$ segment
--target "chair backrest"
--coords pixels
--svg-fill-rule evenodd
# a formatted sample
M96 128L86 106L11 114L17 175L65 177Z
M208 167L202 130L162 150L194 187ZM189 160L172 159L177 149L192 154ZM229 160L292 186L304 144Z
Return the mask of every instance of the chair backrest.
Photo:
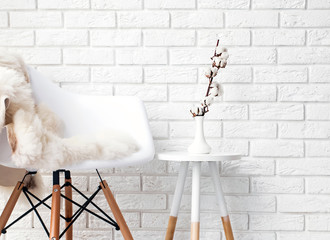
M94 134L107 129L113 129L127 132L140 144L140 151L131 157L119 161L115 161L111 164L105 162L97 167L112 167L139 164L152 160L154 156L154 147L152 138L145 109L141 100L136 97L93 96L76 94L63 90L32 68L29 69L32 90L36 103L44 103L57 115L62 119L64 126L64 137L70 137L76 135ZM6 131L3 130L0 136L0 164L13 167L13 165L10 160L11 151L8 144L6 136ZM83 163L74 168L90 168L91 163Z

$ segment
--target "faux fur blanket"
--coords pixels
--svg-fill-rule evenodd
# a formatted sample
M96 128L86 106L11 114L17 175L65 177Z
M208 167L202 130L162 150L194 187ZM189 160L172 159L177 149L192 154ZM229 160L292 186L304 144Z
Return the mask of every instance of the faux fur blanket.
M21 168L48 169L52 170L60 168L87 160L112 160L125 157L130 155L138 150L138 146L132 138L126 134L110 130L106 130L102 133L96 133L92 136L77 136L70 138L61 138L61 122L57 116L44 105L36 105L32 95L29 76L24 63L20 58L7 52L0 52L0 132L6 126L7 132L8 140L12 150L12 160L16 166Z

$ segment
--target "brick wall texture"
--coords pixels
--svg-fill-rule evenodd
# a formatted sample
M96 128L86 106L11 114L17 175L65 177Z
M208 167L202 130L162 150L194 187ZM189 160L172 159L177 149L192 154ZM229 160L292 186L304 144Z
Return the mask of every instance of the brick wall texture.
M102 95L137 95L145 102L157 151L168 150L185 150L192 141L194 124L189 111L193 101L198 102L205 90L207 81L203 75L203 69L209 62L217 39L229 49L230 56L227 68L222 70L216 79L223 84L225 95L217 100L206 117L205 128L207 139L215 151L232 151L242 153L245 157L240 161L225 161L218 164L236 238L240 240L287 240L330 239L330 15L330 0L0 0L0 46L23 55L27 63L37 68L61 87L75 92ZM101 171L111 186L135 238L139 240L160 240L164 237L179 164L155 161L146 165ZM202 165L201 194L201 240L225 239L210 177L206 166ZM89 214L85 214L75 227L76 239L120 240L122 235ZM6 240L27 239L47 239L35 214L29 216L0 239ZM191 176L187 181L178 222L176 239L189 239L190 229L190 208ZM74 172L74 180L88 195L96 189L98 179L94 171ZM106 203L101 194L96 201L106 208ZM6 196L0 194L0 209L4 206ZM49 186L52 178L46 172L44 179ZM47 209L41 209L42 215L49 217ZM15 209L15 216L22 212L23 207Z

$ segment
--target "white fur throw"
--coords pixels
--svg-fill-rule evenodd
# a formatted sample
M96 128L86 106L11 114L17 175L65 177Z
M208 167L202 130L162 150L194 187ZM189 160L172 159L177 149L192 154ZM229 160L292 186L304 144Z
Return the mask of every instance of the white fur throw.
M125 157L130 155L138 150L137 144L131 137L123 133L109 130L103 133L85 137L77 136L70 138L61 138L60 131L61 122L56 115L43 105L36 105L32 96L29 77L24 62L18 57L12 54L5 52L0 52L0 132L5 126L7 130L8 141L12 150L12 159L17 167L25 168L44 169L48 169L52 170L78 163L87 160L113 160Z

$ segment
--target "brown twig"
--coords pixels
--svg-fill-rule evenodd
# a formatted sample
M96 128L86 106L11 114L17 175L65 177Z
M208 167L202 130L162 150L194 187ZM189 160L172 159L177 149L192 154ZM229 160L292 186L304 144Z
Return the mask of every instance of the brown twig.
M209 82L207 90L205 97L207 97L209 94L210 88L211 90L211 85L213 81L212 71L211 70L211 74L209 78ZM214 57L218 55L216 53L217 48L219 45L219 40L218 38L214 53L214 56L210 58L213 60ZM206 112L208 112L207 106L204 106L203 111L203 115L201 116L204 116Z

